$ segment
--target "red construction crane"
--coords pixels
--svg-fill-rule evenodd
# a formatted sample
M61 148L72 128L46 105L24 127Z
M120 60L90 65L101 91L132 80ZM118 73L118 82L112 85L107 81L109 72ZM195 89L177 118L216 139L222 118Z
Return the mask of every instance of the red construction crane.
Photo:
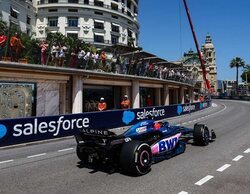
M199 58L200 61L203 74L203 78L205 82L204 81L205 88L207 88L210 93L212 91L210 91L211 89L209 81L206 76L207 74L205 66L205 62L202 56L196 36L192 22L191 18L187 4L186 0L183 0L185 8L188 18L189 22L192 32L195 43Z

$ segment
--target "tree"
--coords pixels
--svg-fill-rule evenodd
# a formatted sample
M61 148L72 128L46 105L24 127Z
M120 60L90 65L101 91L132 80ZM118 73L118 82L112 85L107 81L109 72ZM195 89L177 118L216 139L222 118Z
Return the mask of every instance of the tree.
M238 76L239 72L238 71L239 67L244 67L245 65L245 63L243 59L239 57L236 57L232 59L230 63L230 68L236 68L236 92L238 95Z
M249 81L250 79L250 64L249 64L245 66L243 70L244 70L241 76L242 80L245 81L246 81L246 79L247 77ZM250 82L248 81L247 83L249 84Z

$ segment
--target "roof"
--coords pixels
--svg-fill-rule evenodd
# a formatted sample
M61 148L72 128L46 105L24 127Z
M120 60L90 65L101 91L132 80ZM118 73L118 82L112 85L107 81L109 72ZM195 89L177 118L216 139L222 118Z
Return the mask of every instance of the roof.
M119 44L115 44L115 45L105 47L102 49L100 50L103 51L111 53L122 54L130 52L133 52L141 50L141 48L139 47L137 48L124 45Z

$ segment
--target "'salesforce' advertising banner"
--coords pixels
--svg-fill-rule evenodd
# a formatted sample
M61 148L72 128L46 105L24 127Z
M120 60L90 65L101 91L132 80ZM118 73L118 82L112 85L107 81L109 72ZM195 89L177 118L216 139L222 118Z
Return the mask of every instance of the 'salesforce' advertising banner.
M149 119L160 120L181 115L190 113L209 107L211 102L206 102L200 103L183 104L168 106L162 106L143 108L138 109L118 110L99 112L65 115L42 117L36 117L13 119L0 120L0 147L43 140L62 137L76 135L79 131L79 129L101 129L105 130L107 129L131 125L135 124L139 121Z

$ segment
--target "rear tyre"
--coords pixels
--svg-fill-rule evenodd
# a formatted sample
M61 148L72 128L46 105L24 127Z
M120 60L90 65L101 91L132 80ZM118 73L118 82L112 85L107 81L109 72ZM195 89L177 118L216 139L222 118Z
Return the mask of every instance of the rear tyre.
M76 152L77 156L79 159L79 161L80 159L82 163L83 162L85 164L87 164L88 160L88 154L82 150L80 146L77 146Z
M120 164L123 171L129 174L134 175L142 175L147 174L150 170L152 163L152 154L150 146L148 144L138 141L132 141L123 144L120 154Z
M195 144L203 146L207 146L209 143L209 137L210 139L209 131L206 125L200 124L196 124L194 127L193 137L194 141Z

